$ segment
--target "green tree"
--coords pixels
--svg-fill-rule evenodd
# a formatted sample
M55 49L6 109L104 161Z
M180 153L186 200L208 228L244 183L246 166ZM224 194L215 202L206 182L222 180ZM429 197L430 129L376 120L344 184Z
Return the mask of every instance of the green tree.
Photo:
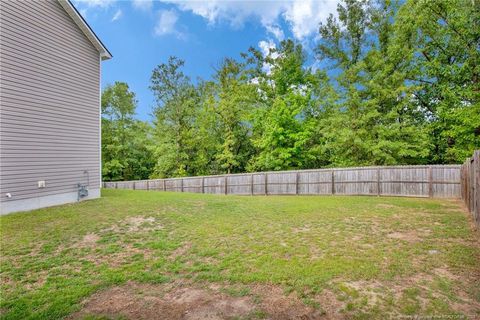
M216 103L217 93L217 84L213 81L200 81L196 88L199 100L194 125L196 152L194 159L195 173L198 175L220 174L225 172L220 166L216 158L222 139L222 131L219 125L218 116L213 109Z
M406 1L399 11L395 25L396 48L408 63L411 83L415 86L413 103L419 108L423 109L428 118L430 134L432 142L431 161L438 163L459 163L471 155L474 149L480 147L480 6L477 0L422 0L418 1Z
M338 6L338 18L330 16L326 23L320 26L321 39L317 49L317 56L321 62L330 64L334 68L333 72L338 94L337 107L320 123L323 140L323 151L331 157L330 162L334 165L348 166L355 165L378 165L416 163L424 161L428 153L428 141L424 127L423 117L410 102L411 91L407 84L407 74L401 67L401 58L391 54L391 37L395 12L398 10L397 5L386 1L379 6L367 1L346 0Z
M124 180L143 179L148 177L152 168L152 157L149 151L150 137L150 128L149 124L135 119L135 111L137 103L134 93L130 91L128 84L121 82L115 82L116 84L107 86L102 93L101 105L102 107L102 174L104 180Z
M254 68L254 79L257 84L259 104L253 111L251 116L253 131L252 143L256 149L256 155L250 161L249 170L276 170L308 167L308 163L314 162L315 156L310 152L314 129L314 123L309 115L315 105L314 92L318 85L319 75L304 67L306 57L300 44L296 44L290 40L280 42L279 48L272 48L268 54L263 56L251 48L250 63L258 67Z
M195 123L197 114L199 98L197 91L189 79L181 70L185 62L175 57L170 57L167 63L161 64L154 69L151 78L151 83L150 87L157 101L157 105L154 110L155 119L154 123L155 127L155 145L153 150L156 161L153 176L157 177L176 176L184 176L196 174L196 169L194 165L197 148L196 141L198 138L195 133Z
M211 109L217 116L216 126L219 130L220 136L219 147L215 156L216 160L221 168L227 173L238 172L244 171L252 149L250 142L250 130L247 120L248 115L255 102L255 87L249 83L242 64L232 59L225 59L222 63L214 78L216 82L216 99L212 100Z

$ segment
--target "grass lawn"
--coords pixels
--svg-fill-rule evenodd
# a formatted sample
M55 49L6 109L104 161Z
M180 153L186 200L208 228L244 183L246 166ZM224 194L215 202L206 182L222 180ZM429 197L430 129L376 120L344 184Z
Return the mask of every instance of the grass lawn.
M480 317L480 249L478 232L474 232L468 215L458 201L406 198L327 196L289 196L249 197L120 190L103 190L101 199L1 217L1 292L0 319L53 319L58 318L115 319L119 318L212 319L323 319L383 319L389 316L412 315L463 315L469 318Z

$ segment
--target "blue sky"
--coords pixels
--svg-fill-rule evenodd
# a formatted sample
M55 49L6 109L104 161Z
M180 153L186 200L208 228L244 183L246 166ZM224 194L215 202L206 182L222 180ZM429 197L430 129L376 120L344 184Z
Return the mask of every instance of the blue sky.
M154 67L166 61L171 54L185 60L184 72L194 80L198 78L209 79L214 72L213 68L225 57L239 58L239 54L252 46L266 51L284 38L292 38L302 42L307 49L312 47L317 35L318 23L325 20L328 14L335 12L338 0L268 1L239 1L213 0L209 1L187 0L151 1L147 0L125 1L101 0L78 0L73 3L113 55L113 59L102 63L102 86L119 81L127 82L132 90L136 93L138 102L137 117L143 120L151 119L150 114L155 102L152 94L148 88L150 76Z

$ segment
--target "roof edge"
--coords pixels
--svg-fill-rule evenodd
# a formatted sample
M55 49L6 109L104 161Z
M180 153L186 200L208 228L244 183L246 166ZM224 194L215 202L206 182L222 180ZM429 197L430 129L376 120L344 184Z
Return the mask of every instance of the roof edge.
M84 34L90 41L99 52L102 60L107 60L112 58L112 55L95 33L89 25L74 6L69 0L58 0L59 3L64 9L71 18Z

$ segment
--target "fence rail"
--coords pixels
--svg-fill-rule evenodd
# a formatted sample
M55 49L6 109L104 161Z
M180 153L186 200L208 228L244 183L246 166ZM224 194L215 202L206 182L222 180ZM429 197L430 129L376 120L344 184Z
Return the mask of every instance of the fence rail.
M476 150L471 158L467 159L461 167L461 196L467 207L470 213L471 212L476 225L480 227L480 150Z
M102 187L107 188L188 192L218 194L256 195L327 195L331 194L350 195L404 196L419 197L460 198L462 194L460 174L461 165L432 165L430 166L401 166L344 168L289 171L281 171L209 176L113 182L104 182Z

